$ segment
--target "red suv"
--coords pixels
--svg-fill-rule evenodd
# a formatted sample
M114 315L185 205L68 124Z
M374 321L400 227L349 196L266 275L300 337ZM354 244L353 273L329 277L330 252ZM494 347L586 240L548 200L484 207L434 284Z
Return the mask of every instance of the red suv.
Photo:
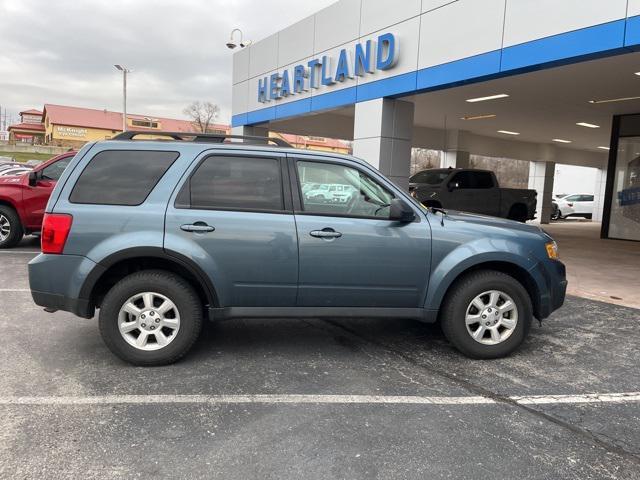
M14 246L22 239L23 235L40 231L47 202L57 181L76 152L68 152L51 159L39 165L30 172L19 176L0 177L0 248L9 248Z

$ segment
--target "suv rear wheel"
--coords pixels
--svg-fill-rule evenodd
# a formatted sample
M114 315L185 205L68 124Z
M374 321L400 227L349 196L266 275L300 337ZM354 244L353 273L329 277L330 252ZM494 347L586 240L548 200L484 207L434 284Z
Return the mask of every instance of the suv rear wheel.
M17 213L13 208L4 205L0 205L0 248L10 248L16 246L22 238L24 233L20 219Z
M102 338L109 349L120 358L135 365L150 366L163 365L175 362L188 352L199 336L202 326L202 306L198 296L191 286L180 277L166 271L148 270L129 275L116 284L107 294L102 304L99 317L99 325Z
M499 358L508 355L520 345L527 336L533 318L531 300L526 290L517 280L501 272L485 270L471 273L456 282L446 297L441 317L442 329L448 340L460 351L471 358L484 359Z

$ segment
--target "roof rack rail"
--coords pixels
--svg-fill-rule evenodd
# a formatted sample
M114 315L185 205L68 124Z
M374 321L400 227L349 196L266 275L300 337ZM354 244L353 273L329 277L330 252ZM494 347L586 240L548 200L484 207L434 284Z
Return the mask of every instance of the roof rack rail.
M218 134L194 132L175 132L153 131L125 131L114 136L111 140L132 140L137 136L144 135L163 136L168 137L174 140L183 141L187 141L205 143L225 143L226 140L237 139L247 140L247 143L264 143L268 145L270 142L280 147L293 148L291 144L280 138L255 136Z

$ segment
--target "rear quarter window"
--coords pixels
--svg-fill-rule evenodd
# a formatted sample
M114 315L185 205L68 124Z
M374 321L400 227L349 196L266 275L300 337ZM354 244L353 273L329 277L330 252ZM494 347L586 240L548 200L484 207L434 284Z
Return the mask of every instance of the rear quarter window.
M85 204L135 206L143 203L164 174L179 156L178 152L163 151L113 150L100 152L92 158L79 177L68 200L72 203Z

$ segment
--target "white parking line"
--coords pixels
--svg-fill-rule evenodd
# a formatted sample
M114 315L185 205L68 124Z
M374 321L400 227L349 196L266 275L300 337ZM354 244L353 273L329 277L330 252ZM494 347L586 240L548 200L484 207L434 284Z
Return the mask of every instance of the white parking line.
M40 251L25 251L5 250L0 250L0 254L29 254L36 255L40 253Z
M454 397L436 396L394 396L360 395L330 395L270 394L262 395L126 395L82 396L12 396L0 397L0 405L100 405L123 404L141 405L158 404L325 404L373 404L406 405L420 404L433 405L481 405L498 403L493 398L479 396L458 396ZM599 404L640 402L640 392L591 394L575 395L553 395L513 396L508 398L519 404L527 405L538 404L573 404L594 403Z
M25 288L23 289L0 289L0 292L30 292L30 289Z

